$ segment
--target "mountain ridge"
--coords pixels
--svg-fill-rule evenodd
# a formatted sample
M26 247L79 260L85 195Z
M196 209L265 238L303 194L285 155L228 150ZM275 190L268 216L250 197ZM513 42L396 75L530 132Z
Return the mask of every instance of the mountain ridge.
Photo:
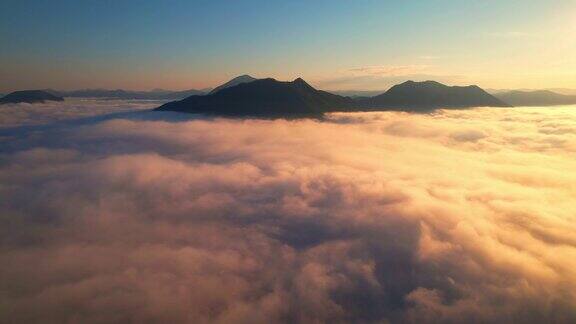
M252 82L258 80L258 79L251 76L247 74L245 74L234 78L219 86L218 86L209 92L208 94L213 94L221 90L241 84L246 83Z
M164 104L155 110L168 111L175 111L219 115L250 116L275 115L316 115L329 112L352 111L401 110L407 111L420 112L441 108L463 108L483 106L510 107L509 105L500 101L477 86L450 87L434 81L415 82L409 81L396 85L381 95L369 98L359 98L355 99L341 96L314 88L301 78L290 81L279 81L271 78L267 78L239 84L224 88L204 96L191 96L185 99Z
M393 86L387 91L382 94L368 98L359 98L358 103L362 106L374 109L385 108L389 110L424 111L442 108L450 109L488 106L493 107L509 107L510 105L502 101L475 85L463 86L448 86L436 81L426 81L418 82L410 80Z
M509 91L495 94L494 96L507 103L516 106L546 106L565 105L576 104L576 95L566 95L557 93L550 90L534 90L530 91L516 90Z
M64 101L63 97L56 96L48 92L41 90L22 90L20 91L15 91L4 96L0 100L0 104L19 103L43 103L47 101Z
M160 89L156 89L148 91L127 90L121 89L83 89L67 91L63 91L50 89L44 90L55 95L63 97L86 98L96 98L119 99L164 100L176 100L185 98L191 95L195 95L204 94L205 92L201 90L189 89L191 90L176 91Z
M180 101L167 103L156 109L163 111L176 111L209 114L240 116L244 115L253 116L284 116L307 115L320 115L332 109L344 110L352 105L352 99L339 96L323 91L315 89L300 78L291 81L280 81L270 78L253 81L222 89L214 93L203 96L192 96Z

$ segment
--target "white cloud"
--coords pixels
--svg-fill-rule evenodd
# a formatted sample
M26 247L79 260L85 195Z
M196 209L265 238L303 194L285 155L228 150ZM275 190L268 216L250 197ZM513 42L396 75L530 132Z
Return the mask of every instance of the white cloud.
M480 109L419 114L395 113L332 114L326 121L300 120L170 120L151 112L146 119L113 119L79 125L8 134L10 150L0 154L0 280L1 321L16 323L45 322L249 322L253 323L362 321L367 322L573 322L576 296L576 229L574 218L576 132L574 108Z
M395 76L400 76L413 75L415 74L424 73L431 68L427 65L402 65L400 66L369 66L350 69L349 72L356 76L388 76L386 77Z
M51 102L31 104L5 104L0 106L0 128L13 127L28 125L39 125L76 119L98 116L113 113L122 113L154 108L160 105L162 101L146 100L102 100L88 99L66 98L65 102Z

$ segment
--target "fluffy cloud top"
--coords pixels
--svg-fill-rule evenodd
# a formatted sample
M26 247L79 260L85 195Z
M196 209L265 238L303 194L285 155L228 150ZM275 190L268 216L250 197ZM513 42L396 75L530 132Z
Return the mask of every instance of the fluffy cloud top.
M22 126L39 125L105 115L114 113L116 114L154 108L160 105L162 101L146 100L118 100L114 99L106 100L98 100L86 98L66 98L65 102L48 102L40 104L7 104L0 106L0 130L5 128Z
M62 323L145 322L149 323L392 322L511 322L532 323L576 321L576 160L576 113L571 107L539 109L478 109L421 115L398 113L333 114L326 120L218 120L114 119L59 129L50 128L10 134L0 142L5 149L0 159L0 323Z

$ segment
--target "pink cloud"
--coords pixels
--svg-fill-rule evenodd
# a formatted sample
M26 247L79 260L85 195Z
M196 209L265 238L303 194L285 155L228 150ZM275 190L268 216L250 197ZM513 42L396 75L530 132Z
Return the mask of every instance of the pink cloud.
M540 109L480 109L424 114L387 113L333 114L323 121L247 120L222 119L177 121L115 119L61 130L41 129L35 134L15 134L10 151L0 154L0 278L1 321L15 323L46 322L182 322L336 322L340 321L389 322L569 322L574 320L575 260L574 200L576 133L551 133L552 124L568 127L576 121L570 108Z

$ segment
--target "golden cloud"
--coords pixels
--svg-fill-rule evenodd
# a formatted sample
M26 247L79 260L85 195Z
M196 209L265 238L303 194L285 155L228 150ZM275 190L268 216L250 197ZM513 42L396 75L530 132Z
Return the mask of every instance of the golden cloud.
M572 322L576 320L576 229L574 220L576 189L576 114L573 107L442 111L427 115L390 112L329 115L326 120L211 120L116 119L61 129L41 129L33 133L11 133L7 149L0 156L0 278L1 321L13 323L50 322L190 322L448 322Z

